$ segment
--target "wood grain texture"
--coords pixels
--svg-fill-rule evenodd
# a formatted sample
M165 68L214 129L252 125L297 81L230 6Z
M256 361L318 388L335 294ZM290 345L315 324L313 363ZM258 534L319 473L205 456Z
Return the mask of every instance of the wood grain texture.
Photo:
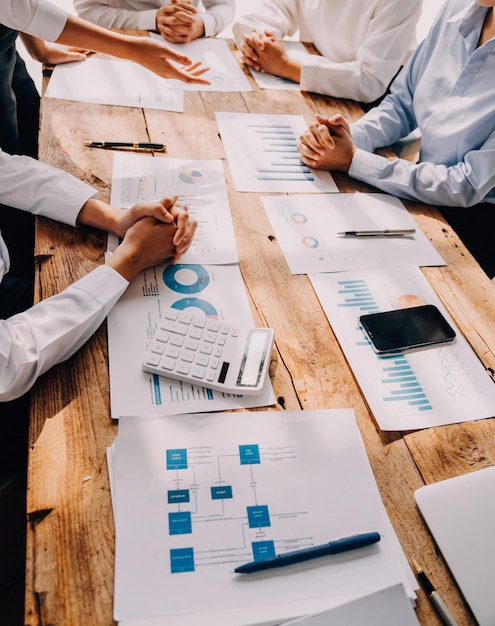
M299 114L310 124L317 111L327 114L341 112L352 121L363 113L355 103L304 93L254 90L246 93L185 93L185 112L177 113L43 100L41 127L41 158L93 184L107 201L110 193L112 152L83 147L84 139L159 141L167 144L167 154L155 158L220 159L224 165L243 279L256 323L275 328L275 345L269 370L278 404L272 410L353 407L382 498L406 555L410 554L423 563L461 626L475 624L414 503L414 491L422 485L495 464L495 425L492 419L406 433L380 432L306 275L292 276L257 193L236 193L215 119L215 111ZM105 453L117 432L117 426L109 417L108 355L104 325L79 353L41 378L33 393L28 505L29 517L26 604L27 626L113 626L112 619L114 531ZM486 367L495 368L495 289L435 208L406 202L415 219L449 264L445 267L423 269L426 276ZM90 229L74 229L39 219L37 234L37 299L53 294L103 261L105 236ZM422 626L440 626L440 621L423 592L419 590L416 611ZM336 173L335 178L341 192L372 191L370 187Z

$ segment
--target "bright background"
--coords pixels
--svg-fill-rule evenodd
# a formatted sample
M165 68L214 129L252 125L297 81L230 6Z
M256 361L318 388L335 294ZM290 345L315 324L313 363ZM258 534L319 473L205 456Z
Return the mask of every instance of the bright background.
M418 42L424 38L428 31L431 24L440 8L443 4L445 0L424 0L423 5L423 12L418 24L417 33ZM22 43L18 38L18 49L25 60L39 91L41 87L41 64L33 60L23 47ZM254 11L259 4L264 0L236 0L236 13L239 15ZM75 14L73 6L72 0L51 0L56 4Z

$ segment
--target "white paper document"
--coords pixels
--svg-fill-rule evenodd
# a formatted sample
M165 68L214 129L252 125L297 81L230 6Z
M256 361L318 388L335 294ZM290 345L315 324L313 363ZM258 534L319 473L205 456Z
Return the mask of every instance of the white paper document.
M115 206L128 209L137 202L154 201L166 196L178 195L178 201L188 205L190 215L197 219L198 224L194 240L188 252L180 260L189 263L225 264L238 262L237 248L222 163L218 160L193 160L122 153L114 153L111 192L111 203ZM109 236L109 250L114 250L118 242L117 237Z
M44 97L62 99L90 103L155 109L178 112L184 112L184 100L182 88L172 88L170 80L161 77L140 65L129 61L110 59L89 58L84 61L75 63L59 64L54 69Z
M229 47L225 39L219 38L204 37L188 42L178 44L166 41L165 43L180 53L188 56L193 63L199 62L209 70L200 76L209 81L210 85L196 84L190 84L174 79L169 80L171 88L187 91L236 92L253 91L250 83ZM151 37L164 43L163 37L155 33L151 33Z
M308 127L302 115L290 115L216 112L216 118L236 190L244 192L318 193L339 191L329 171L311 169L301 162L297 148L299 137Z
M402 584L397 584L385 589L380 590L321 613L286 622L283 626L418 626L419 622L409 599Z
M495 385L474 351L457 328L419 268L415 267L311 275L310 279L320 302L351 367L381 429L398 431L419 429L486 418L495 416ZM441 346L416 349L385 356L375 353L359 321L360 315L420 305L431 304L436 305L457 333L454 342Z
M175 265L160 266L144 271L129 287L110 313L107 320L109 360L111 417L117 420L124 415L163 415L253 407L264 407L274 404L275 400L270 380L268 375L261 395L247 396L230 395L144 372L142 366L147 347L154 335L164 308L171 307L180 310L188 309L192 313L236 323L240 326L250 326L254 325L240 270L238 265L211 266L179 263Z
M266 89L298 91L300 90L300 84L284 78L262 71L258 71L248 66L250 72L260 89ZM290 59L301 60L309 54L303 43L296 41L284 41L284 47Z
M286 196L262 196L263 204L284 254L292 274L319 272L329 272L387 267L446 265L443 260L399 199L386 194L340 193L332 194ZM413 234L402 236L344 236L337 233L353 231L382 231L391 230L416 229Z
M162 626L278 624L285 620L320 611L401 582L407 587L409 597L414 600L417 585L383 506L352 409L337 410L281 412L271 411L172 416L159 418L131 417L120 420L113 461L116 510L115 618L127 625L148 618ZM380 532L381 540L373 545L345 553L252 574L234 574L232 569L261 555L278 554L328 542L333 539L370 531Z

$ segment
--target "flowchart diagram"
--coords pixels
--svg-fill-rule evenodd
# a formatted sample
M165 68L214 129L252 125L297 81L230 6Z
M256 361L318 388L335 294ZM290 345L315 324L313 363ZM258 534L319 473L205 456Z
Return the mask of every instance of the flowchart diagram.
M291 462L297 454L293 446L263 448L256 444L241 444L230 455L218 454L210 447L166 449L167 493L169 542L173 545L173 537L190 535L190 544L170 548L170 570L172 574L195 571L197 567L217 564L221 562L233 564L250 560L260 560L274 556L285 549L299 549L314 544L310 536L279 535L274 528L280 520L296 519L308 515L306 510L275 510L264 500L259 497L260 482L257 476L257 468L262 464ZM201 547L195 547L198 526L212 525L212 548L207 548L208 539L203 532ZM225 545L221 548L217 544L219 524ZM216 476L214 481L204 480L201 475L212 477L212 471ZM229 479L234 471L236 475L235 485ZM203 471L206 466L209 472Z

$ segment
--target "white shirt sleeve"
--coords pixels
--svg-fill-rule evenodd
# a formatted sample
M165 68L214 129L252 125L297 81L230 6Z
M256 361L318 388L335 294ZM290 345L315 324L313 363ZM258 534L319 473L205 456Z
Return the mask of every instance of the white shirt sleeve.
M151 1L141 3L137 0L123 3L126 6L119 6L120 2L114 2L110 4L109 0L74 0L74 8L79 16L98 25L109 28L148 30L156 30L156 12L164 3L157 1L156 7L149 9L155 2ZM200 13L205 27L205 36L211 36L217 34L233 21L235 9L235 0L204 0L203 4L205 11ZM134 8L127 8L134 4ZM192 2L197 5L199 1Z
M118 272L105 265L97 268L62 292L41 302L24 312L5 320L0 320L0 403L19 397L30 389L39 376L55 365L69 358L85 343L98 328L129 284Z
M205 37L215 36L227 27L233 21L235 13L235 0L203 0L203 4L205 11L200 14L204 24L205 32Z
M111 5L108 0L74 0L74 7L78 16L100 26L108 28L135 30L156 30L156 14L160 4L151 9L147 8L142 10L138 7L131 9Z
M67 11L46 0L3 0L0 4L0 23L19 31L50 41L55 41L61 34L65 26L67 18Z
M416 25L421 12L421 1L398 2L380 2L368 24L363 25L364 37L354 51L354 58L345 61L313 55L304 58L302 62L300 84L301 90L347 98L362 102L372 102L384 94L403 62L407 59L415 40ZM338 33L330 33L332 37L345 41L346 37L351 38L352 29L357 27L349 14L345 29L340 29Z
M75 225L79 212L86 201L97 193L93 188L71 175L46 164L26 156L12 156L0 151L0 203L9 206L38 215L42 215L70 225Z

